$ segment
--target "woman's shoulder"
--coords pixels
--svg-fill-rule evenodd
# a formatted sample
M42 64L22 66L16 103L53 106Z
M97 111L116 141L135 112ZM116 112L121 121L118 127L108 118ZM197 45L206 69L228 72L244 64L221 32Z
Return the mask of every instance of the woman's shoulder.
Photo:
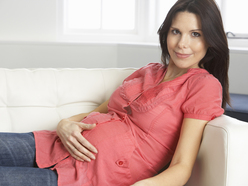
M187 118L192 118L206 120L211 120L216 117L221 115L225 111L221 108L222 102L222 87L220 83L217 78L216 78L211 74L206 71L207 70L201 69L202 73L197 73L193 75L188 79L187 94L185 95L186 99L182 107L182 111L184 112L184 117Z
M189 77L188 81L188 85L191 87L205 86L209 86L213 87L214 86L221 87L221 84L218 79L208 72L207 70L203 69L193 69L193 71L198 71L198 73L194 73Z

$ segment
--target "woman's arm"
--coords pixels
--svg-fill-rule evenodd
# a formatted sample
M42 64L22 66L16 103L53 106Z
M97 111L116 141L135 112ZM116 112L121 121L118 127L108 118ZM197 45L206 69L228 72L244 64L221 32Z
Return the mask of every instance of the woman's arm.
M204 129L208 121L195 119L187 118L183 120L183 123L180 136L175 153L173 157L170 165L168 169L157 175L148 179L143 180L136 183L132 186L182 186L186 184L191 175L192 170L198 153Z
M60 137L61 141L70 154L76 159L82 161L91 161L91 159L95 159L95 157L93 153L97 153L97 149L86 140L81 134L82 131L86 130L90 130L94 128L96 124L85 124L81 122L84 118L92 112L94 112L107 113L108 111L107 104L108 106L108 100L92 111L88 113L84 113L76 115L66 119L63 119L58 123L57 128L57 135Z

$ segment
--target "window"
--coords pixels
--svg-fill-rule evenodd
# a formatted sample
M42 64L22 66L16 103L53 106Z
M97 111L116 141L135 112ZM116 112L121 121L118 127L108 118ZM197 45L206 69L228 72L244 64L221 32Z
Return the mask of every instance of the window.
M137 34L139 25L137 20L139 11L138 4L138 0L58 0L59 10L59 33L60 39L65 40L81 40L88 41L97 39L99 41L103 40L110 41L115 41L119 38L124 38L121 40L125 40L129 37L132 37Z
M247 21L248 13L247 9L248 5L248 1L240 0L218 0L217 3L219 4L222 14L225 30L227 34L228 38L239 39L248 39L248 26Z
M248 1L238 0L233 1L229 0L227 2L226 0L225 11L226 9L225 16L225 25L226 31L230 31L234 33L244 34L248 33L247 19L248 15L247 6L248 8Z
M79 29L78 30L82 29L87 30L102 30L100 31L109 30L134 30L136 22L136 0L127 0L123 1L117 0L66 0L65 3L66 12L65 16L66 16L67 23L66 28L73 30Z
M162 23L168 12L171 7L177 0L169 0L171 1L163 0L57 0L59 7L58 11L59 15L59 28L58 28L60 40L92 41L129 42L158 42L158 37L156 33L159 27ZM228 33L227 35L232 38L245 38L248 34L248 25L246 19L248 16L248 12L245 7L248 7L248 1L240 0L216 0L222 14L225 29Z

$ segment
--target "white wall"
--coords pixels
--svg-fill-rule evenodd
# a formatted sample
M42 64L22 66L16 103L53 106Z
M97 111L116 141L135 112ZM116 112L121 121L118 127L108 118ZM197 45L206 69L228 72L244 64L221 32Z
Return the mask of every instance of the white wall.
M80 67L86 68L109 67L115 67L117 58L117 49L115 44L74 44L52 43L38 43L30 42L32 43L20 42L0 42L0 67L5 68L50 68L48 67L57 68L76 68Z
M0 0L0 40L3 41L56 41L56 17L57 13L56 0Z
M155 45L129 44L120 44L118 45L117 56L118 54L117 63L117 67L141 67L149 63L154 62L160 62L161 60L161 50L159 46L160 45Z

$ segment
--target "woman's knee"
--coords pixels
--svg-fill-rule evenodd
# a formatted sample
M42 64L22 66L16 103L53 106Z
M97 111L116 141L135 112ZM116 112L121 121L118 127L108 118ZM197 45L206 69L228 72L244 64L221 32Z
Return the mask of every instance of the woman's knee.
M0 166L23 166L30 167L35 166L35 142L34 138L33 133L0 133Z

